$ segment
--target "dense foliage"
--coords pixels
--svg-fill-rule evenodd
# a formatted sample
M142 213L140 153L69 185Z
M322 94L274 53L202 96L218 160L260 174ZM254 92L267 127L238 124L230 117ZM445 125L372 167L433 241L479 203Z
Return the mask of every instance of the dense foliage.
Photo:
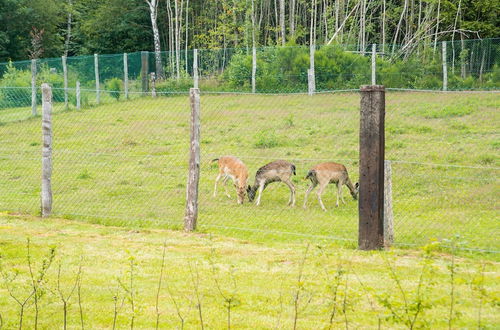
M160 0L158 6L157 21L162 50L201 48L248 47L252 45L252 30L255 30L255 44L263 46L310 43L312 31L317 44L324 44L335 35L335 41L344 44L353 44L364 50L371 42L389 44L394 42L406 45L409 52L414 42L424 40L430 43L436 39L441 40L496 37L500 35L500 2L493 0L409 0L402 1L386 0L365 1L327 0L322 1L298 0L224 0L218 1ZM34 28L43 31L43 57L56 57L64 54L75 55L98 53L116 53L143 50L153 50L153 35L149 9L145 0L0 0L0 61L27 59L32 46L30 32ZM284 1L284 13L280 9L280 1ZM311 31L311 20L316 28Z

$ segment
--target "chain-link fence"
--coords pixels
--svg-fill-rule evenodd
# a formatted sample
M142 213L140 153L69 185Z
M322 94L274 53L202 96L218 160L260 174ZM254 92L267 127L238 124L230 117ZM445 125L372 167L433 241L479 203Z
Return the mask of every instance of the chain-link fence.
M311 182L305 178L309 170L319 163L332 161L345 164L353 185L358 179L359 139L359 95L357 90L317 93L311 96L300 94L201 93L201 167L198 227L199 231L268 242L312 240L319 241L337 240L355 246L357 241L358 223L357 204L344 186L343 193L345 202L336 207L336 185L329 185L322 196L326 212L320 207L315 190L310 194L307 207L303 209L304 195ZM182 229L185 205L189 146L190 114L188 93L159 93L157 97L136 92L127 100L122 92L102 92L102 97L109 97L108 101L99 105L82 105L79 111L71 102L66 110L63 93L54 88L53 147L53 212L56 216L109 224ZM392 181L395 245L421 245L433 240L452 239L458 234L464 248L498 252L498 198L499 194L498 123L499 94L494 92L424 92L388 91L386 97L386 159L392 160ZM40 213L41 139L41 119L31 115L31 106L0 110L0 134L3 142L0 152L0 210L36 214ZM247 165L249 173L248 185L253 185L256 172L261 166L278 159L294 163L296 175L291 176L296 190L296 207L287 206L290 194L288 186L282 183L271 183L263 192L260 206L247 202L239 206L236 202L236 191L231 180L227 183L228 199L222 181L217 195L213 198L214 184L218 172L216 159L224 155L235 155ZM30 104L30 88L2 88L20 102Z

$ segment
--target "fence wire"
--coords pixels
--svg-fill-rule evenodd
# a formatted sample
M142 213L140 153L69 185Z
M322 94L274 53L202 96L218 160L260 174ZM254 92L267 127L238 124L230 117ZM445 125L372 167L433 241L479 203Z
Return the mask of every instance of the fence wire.
M345 164L353 184L358 181L359 137L359 94L357 89L313 94L201 93L201 167L198 227L200 231L266 242L341 241L350 246L356 246L358 227L357 203L344 185L343 196L346 202L336 207L336 188L330 184L322 196L327 212L321 210L315 191L310 194L306 210L302 206L309 183L304 177L314 165L329 161ZM101 104L85 103L77 111L73 98L65 107L64 94L54 88L53 147L53 212L55 216L79 219L105 224L180 229L183 224L188 163L190 111L188 93L159 93L156 98L149 93L131 93L127 101L123 92L101 91ZM498 147L498 93L412 92L391 90L386 93L386 159L392 160L392 180L395 244L401 246L419 246L434 240L459 239L462 248L498 252L498 199L500 195ZM0 149L0 210L34 214L40 214L41 118L32 116L31 106L0 109L0 134L4 143ZM249 169L249 185L253 185L256 169L278 158L293 163L297 169L292 181L296 189L296 207L288 207L289 189L284 183L271 183L263 192L261 205L257 206L246 198L243 205L237 205L235 188L230 180L227 189L231 197L226 197L223 185L219 185L217 197L213 197L214 183L218 172L217 163L211 160L230 154L241 159ZM2 92L7 93L22 104L30 104L30 89L3 88ZM96 90L85 90L89 98L95 98Z

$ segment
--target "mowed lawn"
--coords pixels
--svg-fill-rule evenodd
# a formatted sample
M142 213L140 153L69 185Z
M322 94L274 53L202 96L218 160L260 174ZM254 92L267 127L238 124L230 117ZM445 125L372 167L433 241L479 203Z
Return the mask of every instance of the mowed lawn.
M304 211L302 204L308 182L303 178L312 166L323 161L336 161L346 164L353 182L358 179L359 137L359 93L321 93L313 96L295 95L202 94L201 165L199 230L257 242L299 242L312 239L318 242L345 242L345 246L355 246L357 239L357 204L344 186L345 205L335 208L335 188L330 186L323 198L328 211L321 211L315 193L310 194L308 208ZM386 158L392 160L393 197L396 245L424 245L430 241L456 238L464 248L500 251L498 242L499 154L500 93L452 93L392 92L386 94ZM189 100L185 93L154 98L146 97L112 103L76 110L63 111L61 103L55 103L54 128L54 157L53 184L55 216L117 226L181 229L184 214L189 142ZM0 110L0 210L34 214L39 214L41 159L41 125L39 117L13 122L14 111L30 114L29 107L15 110ZM236 205L233 189L229 184L232 200L225 197L222 186L216 199L211 196L217 170L211 159L228 154L238 156L249 166L252 185L255 170L274 159L288 159L296 164L297 206L292 208L286 206L290 194L284 184L272 184L264 191L261 207L246 202L243 206Z
M196 328L219 329L229 327L240 329L299 328L303 329L350 328L362 329L385 328L471 328L492 329L498 327L499 267L498 262L481 260L481 256L461 257L439 253L439 245L430 245L422 250L394 249L389 252L363 252L326 243L259 243L213 235L156 229L136 229L99 225L57 218L43 219L35 217L0 213L0 327L10 329L19 327L21 307L15 299L21 302L28 298L23 311L23 327L47 329L62 328L65 323L69 329L83 328L92 329L130 328L145 329L160 328ZM31 294L28 259L37 280L37 304ZM54 256L50 263L50 249L55 249ZM65 318L63 299L67 305Z

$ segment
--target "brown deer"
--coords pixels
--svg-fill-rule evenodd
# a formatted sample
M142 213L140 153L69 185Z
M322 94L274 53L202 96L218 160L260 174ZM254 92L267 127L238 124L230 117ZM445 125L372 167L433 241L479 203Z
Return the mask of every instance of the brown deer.
M261 196L263 191L267 185L273 182L284 182L290 189L290 197L288 205L295 206L295 187L291 181L291 177L296 174L296 169L295 165L287 161L281 160L277 160L259 168L256 173L254 185L247 188L248 197L251 202L255 199L256 193L258 189L258 196L256 201L256 205L260 205Z
M324 211L327 211L322 201L321 196L329 183L333 183L337 184L337 197L336 206L339 207L339 196L343 203L346 204L342 196L342 187L344 184L348 187L353 198L356 201L359 190L359 182L354 185L350 181L346 167L342 164L331 162L326 162L314 166L307 174L305 179L311 179L311 184L306 193L303 206L305 209L309 193L319 184L319 189L317 192L318 199L321 207Z
M226 184L228 179L231 178L233 181L236 188L237 194L237 204L243 204L244 199L246 191L248 178L248 170L245 164L239 159L233 156L222 156L222 157L211 160L213 161L211 162L218 161L219 172L216 179L215 184L213 196L215 197L217 192L217 186L220 179L223 178L223 182L226 195L230 198L227 188Z

